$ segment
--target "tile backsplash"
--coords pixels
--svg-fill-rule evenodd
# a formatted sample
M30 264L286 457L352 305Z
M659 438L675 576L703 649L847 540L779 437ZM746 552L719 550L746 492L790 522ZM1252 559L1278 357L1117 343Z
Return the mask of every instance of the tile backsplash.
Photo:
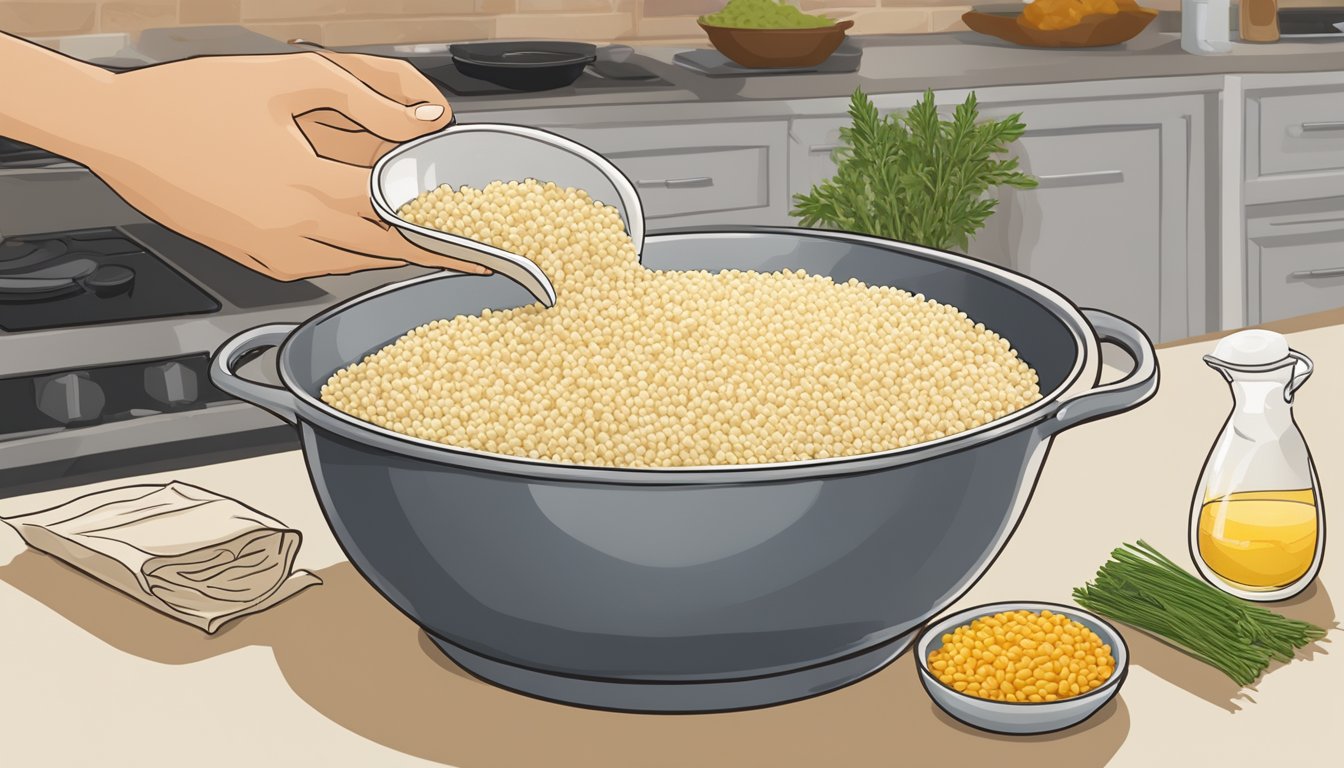
M705 37L695 22L696 16L719 9L726 0L83 0L0 0L0 30L33 38L101 32L134 32L153 27L238 23L278 39L301 37L330 45L348 45L384 42L435 42L493 38L552 38L594 41L640 41L658 44L703 43ZM924 33L963 29L960 18L970 4L967 0L792 0L804 9L856 21L852 34ZM1144 5L1165 10L1179 8L1179 0L1139 0ZM1340 0L1289 0L1282 5L1332 5Z
M299 36L333 46L383 42L419 42L495 38L544 38L595 41L643 41L661 43L704 42L695 17L719 9L727 0L138 0L134 1L0 0L0 31L36 37L102 32L134 32L151 27L238 23L281 40ZM960 16L967 8L968 0L795 0L803 9L856 20L856 34L918 33L961 28Z

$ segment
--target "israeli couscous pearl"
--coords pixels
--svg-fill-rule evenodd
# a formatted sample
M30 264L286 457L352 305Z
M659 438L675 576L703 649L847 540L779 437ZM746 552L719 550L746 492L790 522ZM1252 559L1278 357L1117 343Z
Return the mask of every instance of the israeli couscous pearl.
M643 268L616 209L593 200L582 190L531 181L490 183L483 189L442 187L423 193L398 211L408 221L469 237L530 258L553 280L558 300L549 310L539 304L430 322L332 376L320 392L324 402L355 417L407 435L469 449L563 463L615 467L661 467L751 464L832 458L894 449L962 432L1013 412L1040 398L1036 374L1001 337L954 308L899 289L789 271L654 271Z

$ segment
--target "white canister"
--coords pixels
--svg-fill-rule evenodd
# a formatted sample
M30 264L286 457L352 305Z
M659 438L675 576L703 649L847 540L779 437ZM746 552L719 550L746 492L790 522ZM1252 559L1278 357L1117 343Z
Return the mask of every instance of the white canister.
M1205 55L1225 53L1231 50L1230 33L1230 0L1182 0L1181 19L1181 44L1183 49L1190 53Z

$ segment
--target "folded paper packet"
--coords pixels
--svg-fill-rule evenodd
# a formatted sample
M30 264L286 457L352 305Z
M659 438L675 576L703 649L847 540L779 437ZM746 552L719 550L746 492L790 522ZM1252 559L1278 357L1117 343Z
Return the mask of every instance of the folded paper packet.
M90 494L51 509L4 519L30 546L58 558L166 614L212 633L229 620L265 609L321 581L314 573L291 569L301 543L301 533L237 501L191 485L174 482L167 485L137 485Z

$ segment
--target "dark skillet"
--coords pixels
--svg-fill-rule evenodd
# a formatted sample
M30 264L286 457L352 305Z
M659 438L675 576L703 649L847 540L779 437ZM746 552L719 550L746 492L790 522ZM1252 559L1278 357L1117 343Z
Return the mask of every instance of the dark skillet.
M586 67L596 61L596 46L585 43L558 41L495 41L487 42L454 44L448 47L457 69L464 75L494 83L503 87L521 91L537 91L563 87L574 83L583 73Z

